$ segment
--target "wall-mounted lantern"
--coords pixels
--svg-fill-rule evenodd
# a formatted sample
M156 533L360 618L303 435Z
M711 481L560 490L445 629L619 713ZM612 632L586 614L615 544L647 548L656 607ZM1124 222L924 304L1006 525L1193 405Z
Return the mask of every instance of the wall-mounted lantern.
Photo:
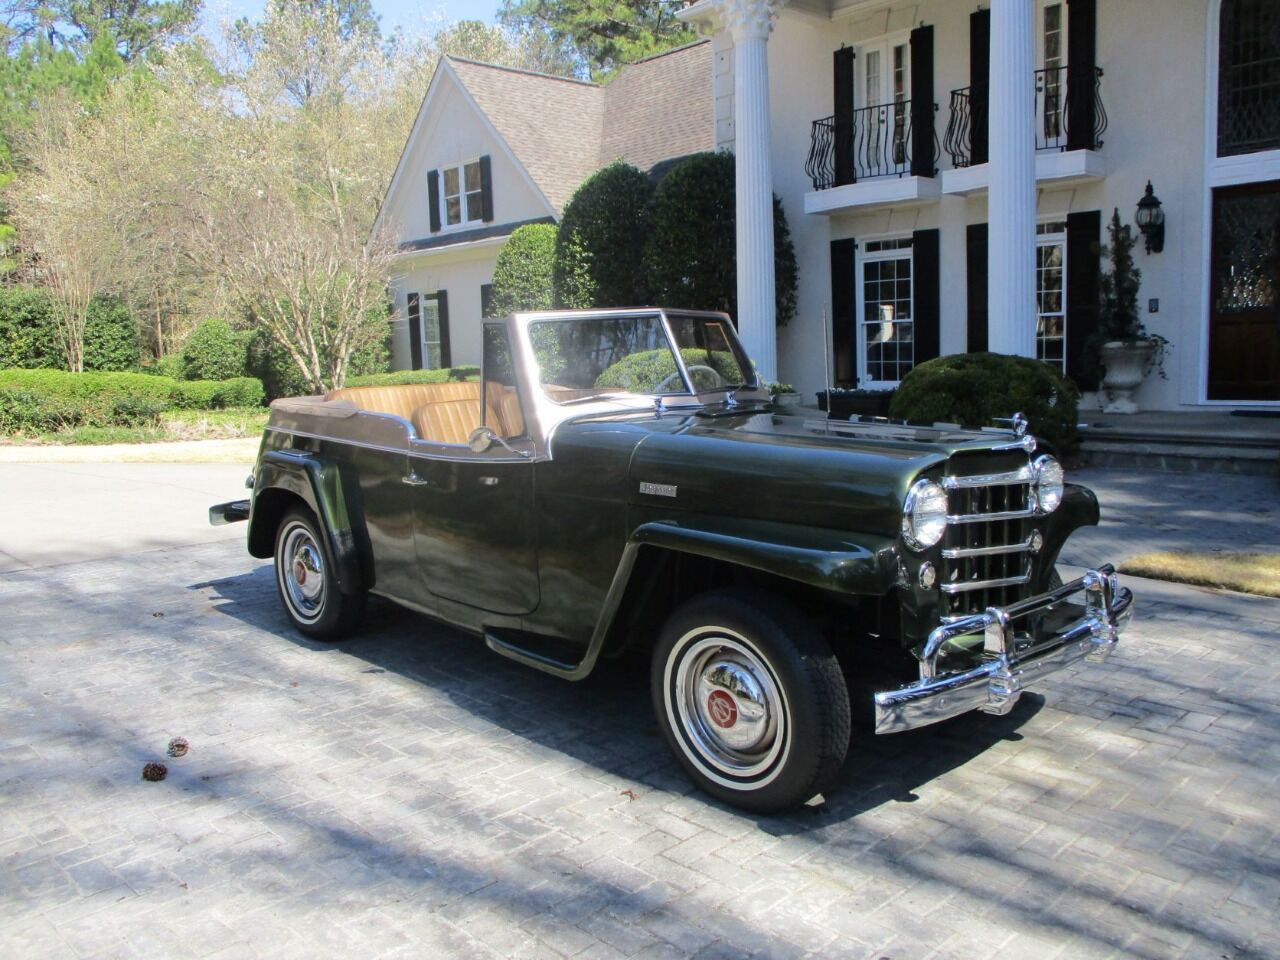
M1165 217L1161 202L1154 194L1152 184L1148 180L1144 196L1138 201L1135 221L1145 240L1146 253L1161 253L1164 245Z

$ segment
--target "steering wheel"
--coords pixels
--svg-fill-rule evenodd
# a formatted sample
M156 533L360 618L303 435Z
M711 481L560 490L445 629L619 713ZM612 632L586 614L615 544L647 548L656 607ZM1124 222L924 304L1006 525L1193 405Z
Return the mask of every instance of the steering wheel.
M724 381L720 374L710 366L699 364L693 364L686 367L696 392L699 387L695 373L710 375L710 386L701 389L714 389L724 386ZM664 393L669 385L680 380L679 370L665 377L658 385L655 392Z

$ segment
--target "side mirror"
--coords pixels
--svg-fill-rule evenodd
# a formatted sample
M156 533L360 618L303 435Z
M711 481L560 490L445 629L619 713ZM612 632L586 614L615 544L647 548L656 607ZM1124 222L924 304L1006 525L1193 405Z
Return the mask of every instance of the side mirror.
M475 453L483 453L490 449L497 438L492 429L487 426L482 425L475 428L469 436L468 444L471 451Z

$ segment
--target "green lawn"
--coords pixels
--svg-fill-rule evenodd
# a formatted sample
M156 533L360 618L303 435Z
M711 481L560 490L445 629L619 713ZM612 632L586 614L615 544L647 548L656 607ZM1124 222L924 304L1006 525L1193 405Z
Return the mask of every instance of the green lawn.
M260 435L266 423L269 411L264 408L210 410L176 410L160 413L157 424L137 427L81 427L29 436L9 436L0 442L89 445L240 438Z

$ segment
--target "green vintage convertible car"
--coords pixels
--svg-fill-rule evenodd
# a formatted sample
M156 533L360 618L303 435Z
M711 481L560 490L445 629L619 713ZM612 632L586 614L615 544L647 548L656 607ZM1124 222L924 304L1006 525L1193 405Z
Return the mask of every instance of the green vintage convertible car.
M484 326L480 381L351 388L273 403L248 499L211 508L213 523L247 519L249 553L274 559L279 596L293 626L312 637L336 640L357 626L370 592L476 634L496 653L570 680L584 679L598 661L632 647L649 651L654 714L678 761L700 787L727 802L761 813L786 808L820 793L843 764L850 739L850 678L872 691L876 733L904 731L970 711L1008 712L1028 682L1074 661L1105 659L1133 608L1110 565L1063 584L1054 564L1067 535L1099 518L1095 496L1064 481L1062 469L1016 418L1008 430L829 421L779 414L723 314L637 309L518 314Z

